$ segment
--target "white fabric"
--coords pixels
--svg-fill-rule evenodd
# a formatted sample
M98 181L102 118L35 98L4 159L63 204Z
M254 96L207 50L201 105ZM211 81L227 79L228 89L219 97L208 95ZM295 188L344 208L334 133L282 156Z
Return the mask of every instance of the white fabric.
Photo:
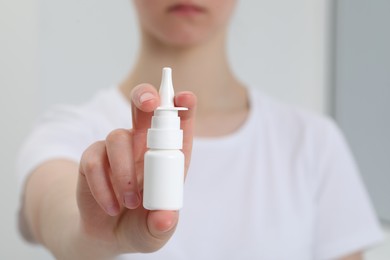
M249 89L251 111L245 124L234 134L218 138L195 138L192 160L185 188L185 201L176 233L166 246L156 253L127 255L120 259L273 259L333 259L365 248L379 241L382 234L353 160L342 135L336 125L330 120L277 102L254 89ZM100 92L89 102L81 106L62 106L46 114L40 121L22 149L18 165L22 182L38 164L53 158L67 158L77 161L85 149L93 142L103 139L113 128L131 128L130 107L117 88L111 88Z

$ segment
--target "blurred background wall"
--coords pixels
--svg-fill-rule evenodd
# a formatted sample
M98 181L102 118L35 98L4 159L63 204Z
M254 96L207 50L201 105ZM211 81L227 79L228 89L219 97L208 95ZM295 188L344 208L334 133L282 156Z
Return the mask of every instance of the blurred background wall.
M365 182L380 218L390 224L390 0L345 0L335 2L334 16L336 25L333 30L334 40L334 45L332 73L333 77L332 88L331 109L340 126L343 130L351 146Z
M29 0L0 0L0 84L2 92L0 96L1 136L1 158L2 172L0 176L1 192L0 242L1 246L0 259L51 259L50 255L44 251L25 244L19 237L16 227L16 216L19 203L17 180L14 171L15 158L19 147L38 115L55 103L79 103L87 99L98 89L108 87L120 81L132 66L138 46L137 25L134 11L129 0L109 1L97 0L69 1ZM244 82L284 101L322 113L332 113L342 122L346 129L348 124L340 106L335 104L343 103L341 93L336 93L335 89L345 84L353 84L342 80L348 77L348 70L336 75L334 68L341 69L348 56L339 60L335 58L336 49L341 52L348 51L348 44L343 42L358 40L359 33L348 36L336 44L334 36L338 25L334 19L341 22L345 14L340 13L325 0L310 1L306 0L288 0L262 1L239 1L238 8L232 22L228 49L233 68ZM385 22L377 19L387 19L383 12L378 16L375 10L367 14L375 20L372 26L383 26ZM360 3L360 8L352 16L356 18L367 8L372 3L380 0L373 0L368 2L355 0ZM347 11L356 8L354 1L342 1L348 4L340 10ZM368 37L375 38L376 34L367 29ZM384 88L388 90L390 86L386 83ZM385 5L387 0L381 2ZM344 31L337 30L340 34Z

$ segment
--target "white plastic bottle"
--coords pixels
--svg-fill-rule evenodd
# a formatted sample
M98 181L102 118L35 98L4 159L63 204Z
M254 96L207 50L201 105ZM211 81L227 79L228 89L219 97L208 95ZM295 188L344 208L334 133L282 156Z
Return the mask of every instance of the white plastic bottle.
M144 178L143 205L145 209L152 210L178 210L182 208L183 204L184 168L184 155L181 150L183 141L183 132L180 128L180 118L178 115L178 110L185 110L188 108L174 107L174 93L171 68L163 68L162 79L159 92L160 96L160 105L154 112L152 119L151 127L148 131L147 136L147 146L149 149L144 156Z

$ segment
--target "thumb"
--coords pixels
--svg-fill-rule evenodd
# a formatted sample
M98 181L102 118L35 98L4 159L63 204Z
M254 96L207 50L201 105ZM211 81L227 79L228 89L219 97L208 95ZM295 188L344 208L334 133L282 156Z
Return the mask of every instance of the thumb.
M173 234L178 222L179 215L178 211L167 211L160 210L156 211L150 211L148 215L147 222L147 224L149 231L153 237L167 241L172 235Z

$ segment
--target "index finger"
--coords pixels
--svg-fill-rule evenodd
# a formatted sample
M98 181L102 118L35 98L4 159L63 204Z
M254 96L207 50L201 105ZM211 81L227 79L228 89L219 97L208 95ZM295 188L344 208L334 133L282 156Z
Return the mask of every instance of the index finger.
M146 131L150 127L151 119L153 115L153 111L157 108L160 102L159 95L156 89L150 84L145 83L136 86L131 92L132 122L132 127L136 132L141 131Z
M158 107L160 100L157 90L151 84L141 84L134 88L131 94L133 130L135 138L134 142L140 146L142 141L142 147L146 147L146 138L136 138L145 135L151 124L151 119L153 115L153 111ZM185 168L187 172L189 166L191 155L194 131L193 127L195 119L195 111L197 100L196 96L191 92L188 91L179 93L175 97L175 106L188 108L188 110L178 112L181 119L181 128L183 131L183 147L182 149L185 155Z

